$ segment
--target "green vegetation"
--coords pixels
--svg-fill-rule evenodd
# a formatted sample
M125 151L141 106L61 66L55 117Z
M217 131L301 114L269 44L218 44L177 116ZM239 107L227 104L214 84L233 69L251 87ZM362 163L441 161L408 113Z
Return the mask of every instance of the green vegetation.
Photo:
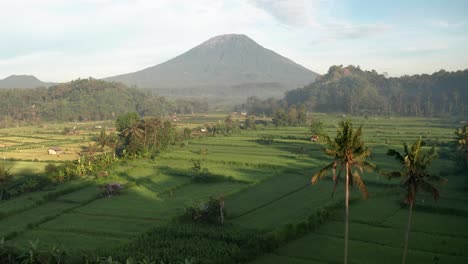
M250 263L341 263L345 220L345 193L338 192L332 197L330 188L325 184L310 185L311 173L331 163L320 144L310 141L310 126L276 127L267 119L255 118L256 129L240 129L245 117L238 115L215 114L186 116L180 115L174 133L175 144L169 143L154 154L112 158L113 147L123 146L131 133L110 144L106 143L113 132L109 123L81 123L49 124L39 127L24 127L0 129L2 143L15 144L19 147L0 148L6 157L5 168L10 168L14 179L54 175L63 165L76 169L76 164L49 154L47 162L32 161L35 157L34 147L46 152L42 145L72 148L87 169L91 161L92 169L76 179L53 182L37 191L24 193L0 202L0 237L5 237L4 247L23 253L30 249L29 241L37 241L38 255L48 255L55 244L64 253L66 263L84 263L84 258L91 263L137 263L142 260L148 263ZM432 176L441 171L450 181L440 189L442 195L437 204L426 193L418 193L413 210L413 221L407 257L409 262L424 263L465 263L468 259L466 251L468 231L465 226L468 215L466 192L466 177L457 174L453 145L454 139L453 130L460 125L455 119L390 117L353 117L354 126L365 125L360 138L372 152L371 161L386 171L396 171L400 166L386 155L388 148L395 149L403 143L422 137L441 154L428 171ZM406 226L407 212L401 198L398 184L374 172L360 174L371 199L359 199L359 194L351 192L349 199L349 259L349 263L394 263L400 260ZM317 114L313 114L313 120L320 120L323 133L331 134L336 131L335 125L344 119L339 115ZM233 124L234 132L216 134L200 132L206 125ZM116 182L126 187L117 195L101 196L99 186ZM204 216L195 222L183 217L191 209L196 210L195 216ZM74 127L83 134L62 135L64 127ZM133 123L144 132L146 118L136 117ZM262 134L273 141L269 144L261 143ZM33 167L34 174L22 173L26 167ZM23 161L8 160L12 152ZM152 133L141 133L139 140L146 143L145 136ZM122 131L133 126L123 125Z
M438 190L431 184L431 181L436 181L440 182L444 180L438 176L430 175L428 172L428 167L437 156L434 146L429 151L424 153L422 148L425 146L425 142L420 138L410 147L404 143L404 155L400 154L397 150L390 149L387 154L394 157L403 166L403 172L393 172L389 174L392 177L404 178L401 185L405 190L406 194L405 202L409 204L409 212L407 230L405 236L405 240L402 263L406 263L406 259L408 246L408 242L411 225L411 218L413 210L413 206L416 199L417 192L420 190L427 192L433 196L434 200L438 200L440 195Z
M66 121L108 120L125 113L130 112L137 112L142 115L157 115L167 113L171 107L165 99L156 95L152 90L141 90L134 88L130 88L120 83L101 81L103 80L89 79L80 79L67 83L55 85L48 88L24 89L0 89L0 100L5 103L0 105L0 110L3 118L2 123L7 126L19 121L28 122L37 122L45 120Z
M349 194L350 188L355 184L367 200L368 196L368 192L359 172L358 169L362 172L364 168L372 170L376 167L365 160L371 155L370 149L365 146L362 137L362 127L360 127L356 130L353 129L352 123L349 119L345 121L341 121L338 126L337 135L333 140L329 137L324 135L328 148L324 150L327 155L332 157L333 161L317 172L312 178L312 183L314 184L330 170L333 170L333 179L334 185L332 195L335 193L342 171L345 171L345 230L344 263L348 263L348 247L349 225ZM338 168L338 173L335 172Z
M313 112L346 113L357 115L382 115L423 116L429 117L438 116L467 116L468 108L465 103L468 99L466 84L468 80L468 70L452 72L442 70L431 75L418 75L388 78L374 70L370 71L363 71L359 67L351 66L344 67L340 65L330 67L327 73L319 77L312 83L302 88L288 91L283 99L277 100L271 98L264 100L254 97L247 99L246 103L236 107L240 110L246 110L250 114L273 116L279 115L284 116L289 107L306 105L308 111Z
M468 170L468 125L464 125L463 127L456 130L455 133L459 151L460 152L461 162L464 170Z

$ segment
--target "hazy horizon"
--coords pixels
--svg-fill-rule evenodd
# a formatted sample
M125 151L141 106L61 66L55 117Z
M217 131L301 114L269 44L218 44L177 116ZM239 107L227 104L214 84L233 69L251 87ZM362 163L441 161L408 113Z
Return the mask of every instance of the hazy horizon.
M441 69L452 71L468 68L468 23L466 13L468 1L394 1L390 3L378 1L336 1L332 0L288 1L251 0L239 1L198 1L194 2L174 1L81 0L72 2L55 0L33 1L0 2L0 22L8 26L0 29L3 41L0 45L0 79L13 75L33 75L43 81L60 82L89 77L102 78L136 71L162 63L217 35L234 33L247 35L264 47L272 50L319 74L324 74L331 65L359 65L362 69L386 72L391 76L396 76L426 73L430 74Z

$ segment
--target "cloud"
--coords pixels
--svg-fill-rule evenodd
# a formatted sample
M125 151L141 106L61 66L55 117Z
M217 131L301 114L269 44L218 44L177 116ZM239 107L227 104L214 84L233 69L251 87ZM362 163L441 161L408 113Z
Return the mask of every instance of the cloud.
M462 27L465 26L465 22L450 22L442 20L434 20L436 21L432 21L429 23L435 27L447 29L457 29Z
M330 24L325 26L328 32L330 32L330 37L337 39L355 39L368 37L381 34L391 29L392 27L388 25L379 25L375 24L361 25L345 24L341 23L341 24L336 23L334 24Z
M387 25L369 24L360 25L334 18L329 10L333 9L333 3L322 0L250 0L254 5L270 15L281 23L292 27L313 29L315 34L320 35L320 41L332 39L358 39L380 34L388 31L391 27ZM317 44L317 40L308 42L312 45Z
M316 0L252 0L252 3L257 7L263 10L268 13L275 18L280 22L287 25L297 27L310 27L317 26L316 17L316 11L320 2Z

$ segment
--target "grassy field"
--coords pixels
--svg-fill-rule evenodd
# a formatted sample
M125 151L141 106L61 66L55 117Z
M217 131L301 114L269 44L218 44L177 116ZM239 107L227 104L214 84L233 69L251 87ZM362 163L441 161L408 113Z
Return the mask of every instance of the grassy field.
M318 144L306 140L310 135L307 127L278 128L259 126L257 131L243 131L238 135L195 138L176 145L153 160L128 160L114 164L107 178L98 180L91 178L59 185L63 191L52 199L45 199L54 189L23 195L8 201L0 201L0 237L5 236L16 246L25 247L28 241L38 239L43 247L58 245L76 253L93 250L108 250L127 243L142 233L155 227L169 224L183 213L187 206L199 204L211 197L226 197L227 222L235 228L261 230L265 232L278 230L289 224L299 223L321 208L342 201L343 184L331 199L332 182L326 179L311 187L310 176L328 161ZM448 185L440 186L443 198L436 204L428 196L420 195L415 208L408 263L468 263L468 254L462 250L468 246L468 197L461 187L467 185L466 179L453 174L454 162L448 159L452 155L447 147L458 124L455 120L413 118L355 117L352 122L364 125L364 139L373 149L373 161L385 169L398 169L397 163L385 155L387 148L401 148L402 142L412 142L421 136L433 144L437 144L442 158L431 169L449 179ZM407 213L407 208L401 205L402 197L397 181L390 181L374 173L365 173L364 177L371 195L370 200L362 200L356 189L352 194L350 234L350 263L394 263L400 260ZM74 158L70 156L51 157L44 153L48 146L58 146L71 150L88 143L92 134L98 132L95 126L104 124L81 124L81 135L62 135L63 127L73 127L73 124L57 124L44 127L27 127L0 129L0 154L6 159L15 158L21 161L7 161L14 174L41 173L47 163L33 160L55 161ZM252 263L340 263L343 255L343 212L338 208L332 218L315 230L257 259ZM193 159L200 160L203 167L227 180L214 183L195 183L191 181ZM199 127L206 123L224 119L225 115L181 117L179 127ZM109 197L99 197L98 186L104 182L119 182L128 186L122 194ZM318 114L330 135L334 135L336 124L342 117ZM258 139L263 134L272 134L275 138L273 144L259 144Z

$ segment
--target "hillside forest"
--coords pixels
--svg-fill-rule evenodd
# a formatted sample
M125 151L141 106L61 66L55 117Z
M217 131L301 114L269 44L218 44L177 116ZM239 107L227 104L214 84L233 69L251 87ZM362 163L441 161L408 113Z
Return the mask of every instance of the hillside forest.
M280 100L272 98L263 100L257 97L250 97L244 104L236 106L237 110L244 109L253 114L264 114L272 117L278 109L294 105L305 105L309 111L320 112L371 115L386 115L419 116L431 117L436 116L462 116L468 113L466 103L468 99L468 70L452 72L441 70L431 75L426 74L400 77L387 77L374 71L366 71L354 66L332 66L325 75L318 77L316 81L304 87L287 92L284 98Z
M452 72L442 70L431 75L426 74L400 77L387 77L374 71L366 71L354 66L332 66L326 74L317 78L313 83L301 88L288 91L282 99L273 98L263 99L256 97L249 97L245 103L235 106L233 110L254 115L274 116L288 114L292 111L305 112L340 113L358 115L388 115L433 117L454 116L463 116L467 114L468 108L465 104L468 100L468 70ZM127 86L118 82L110 82L91 78L87 79L79 79L66 83L54 85L48 88L42 87L31 89L0 89L0 100L6 103L0 104L0 122L7 126L15 122L66 121L79 121L108 120L129 112L135 112L142 116L158 116L173 113L187 113L213 111L213 105L209 105L208 98L196 99L187 97L167 98L158 95L158 89L142 89ZM228 97L216 99L216 107L225 111L233 109Z

